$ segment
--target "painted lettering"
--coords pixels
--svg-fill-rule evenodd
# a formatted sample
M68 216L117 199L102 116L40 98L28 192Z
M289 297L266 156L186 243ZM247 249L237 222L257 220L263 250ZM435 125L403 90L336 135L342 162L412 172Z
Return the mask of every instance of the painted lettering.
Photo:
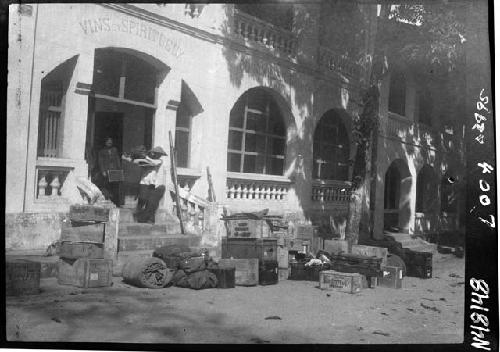
M82 22L83 21L79 22L79 23L81 27L85 34L89 33L88 32L88 20L85 20Z
M101 19L103 26L103 27L105 31L109 31L111 30L110 19L108 18L103 18Z
M486 192L490 190L490 186L489 186L488 182L485 182L487 181L481 179L479 182L480 188L481 190Z
M487 173L491 173L491 172L494 168L492 166L485 162L481 163L478 163L477 165L482 168L482 172L483 174Z
M485 294L489 294L489 286L485 280L481 279L470 278L470 285L477 293L477 291L481 291Z
M145 24L143 23L141 23L140 28L140 36L144 38L145 39L147 39L147 28Z
M489 326L489 322L487 316L475 312L470 315L471 319L474 323L478 323L481 322L485 327Z
M490 297L487 294L483 295L482 295L476 292L472 292L472 295L474 295L478 298L475 299L473 298L472 297L471 302L481 305L483 305L483 299L486 299Z
M137 23L133 21L129 21L129 33L133 34L132 33L133 29L135 30L135 34L137 35L138 24Z
M474 337L473 340L476 341L471 344L474 348L479 348L490 351L492 349L490 348L485 346L489 346L489 341L485 341L477 338L478 337Z
M122 32L126 32L128 31L127 26L128 28L128 21L125 19L123 19L121 23L121 27L120 28Z

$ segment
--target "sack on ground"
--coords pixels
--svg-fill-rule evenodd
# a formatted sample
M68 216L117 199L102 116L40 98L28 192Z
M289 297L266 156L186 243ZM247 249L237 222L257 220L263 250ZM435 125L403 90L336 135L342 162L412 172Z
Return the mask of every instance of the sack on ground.
M217 288L217 280L216 275L212 273L207 270L203 270L192 273L188 276L188 281L190 288L198 290L208 288Z
M205 257L191 257L182 260L179 265L180 269L184 270L186 274L188 274L192 273L206 269Z
M168 269L163 261L158 258L149 257L145 258L138 257L132 259L124 265L122 273L123 279L126 283L139 287L148 288L161 288L171 281L173 275L173 271Z

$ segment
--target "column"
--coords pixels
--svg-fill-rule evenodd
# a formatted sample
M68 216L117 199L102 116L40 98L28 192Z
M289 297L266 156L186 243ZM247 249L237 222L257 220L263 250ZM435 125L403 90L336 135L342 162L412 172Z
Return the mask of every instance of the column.
M180 103L181 87L181 83L182 81L178 75L170 72L160 84L158 89L157 98L157 107L154 118L153 146L160 146L170 155L165 160L167 163L168 170L171 170L171 158L170 151L169 130L173 138L172 142L175 146L175 130L177 109ZM165 209L169 212L174 208L175 203L170 196L167 190L165 195L160 203L160 208Z
M87 165L85 159L85 147L87 126L88 114L88 104L90 89L93 80L94 50L89 50L80 53L77 60L72 77L69 83L64 106L62 151L63 158L78 160L78 165L75 170L75 176L87 176Z

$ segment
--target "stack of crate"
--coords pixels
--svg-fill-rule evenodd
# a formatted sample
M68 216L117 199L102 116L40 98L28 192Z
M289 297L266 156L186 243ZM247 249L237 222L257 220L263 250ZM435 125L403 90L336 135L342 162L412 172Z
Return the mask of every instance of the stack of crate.
M108 220L109 214L109 209L101 207L89 205L72 205L70 208L70 224L63 226L61 237L61 243L59 251L58 274L58 283L62 285L71 285L85 288L110 286L112 281L112 259L104 259L104 250L105 224Z
M15 296L25 294L38 294L40 290L41 263L28 260L18 259L6 259L5 275L6 281L6 296Z

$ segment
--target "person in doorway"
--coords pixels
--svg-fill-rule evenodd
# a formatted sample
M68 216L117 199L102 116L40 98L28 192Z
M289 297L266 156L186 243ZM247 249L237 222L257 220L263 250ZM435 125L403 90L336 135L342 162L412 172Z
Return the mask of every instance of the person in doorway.
M119 154L117 148L113 146L113 139L110 137L106 137L105 140L104 148L98 152L98 166L102 182L103 192L118 208L121 204L120 198L120 181L114 179L110 180L109 171L121 170L121 163Z
M174 191L172 182L168 182L169 179L168 175L166 153L161 146L157 146L152 149L144 159L135 159L134 162L144 168L140 182L136 216L138 222L154 223L156 210L158 209L160 201L163 197L166 191L172 192Z

